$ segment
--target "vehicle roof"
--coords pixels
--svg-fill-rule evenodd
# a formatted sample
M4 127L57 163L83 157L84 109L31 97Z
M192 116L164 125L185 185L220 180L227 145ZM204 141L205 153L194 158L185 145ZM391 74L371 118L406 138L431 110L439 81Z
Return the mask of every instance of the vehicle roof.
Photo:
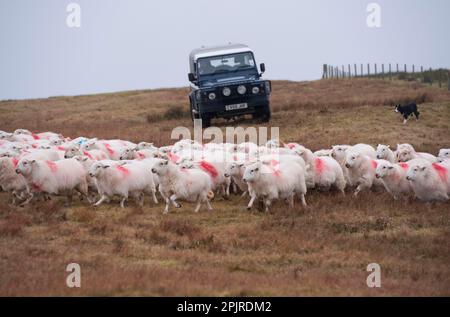
M190 66L192 72L194 63L197 59L205 57L216 56L230 54L245 52L249 52L252 50L248 46L244 44L234 43L228 43L230 44L215 46L203 47L192 50L189 56Z

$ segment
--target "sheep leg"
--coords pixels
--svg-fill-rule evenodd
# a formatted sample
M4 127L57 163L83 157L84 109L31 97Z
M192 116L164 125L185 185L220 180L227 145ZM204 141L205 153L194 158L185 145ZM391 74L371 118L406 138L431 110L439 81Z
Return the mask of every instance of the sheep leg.
M271 204L271 200L268 198L267 197L264 201L265 208L265 212L269 212L269 208Z
M306 199L305 198L305 194L303 193L301 193L300 196L301 201L303 206L306 207L307 207Z
M245 197L247 195L248 191L244 191L241 195L239 199L241 199Z
M289 208L294 208L294 195L292 194L288 199Z
M207 199L206 195L201 195L201 194L198 196L197 203L196 207L194 211L197 213L199 210L201 206L202 202L202 201L207 200Z
M128 199L128 194L125 194L122 199L120 203L121 208L125 208L125 203Z
M164 197L165 203L166 203L165 208L163 212L165 214L167 214L169 211L170 199L168 197Z
M180 204L177 202L176 201L177 197L178 198L176 194L172 194L169 199L170 199L170 200L176 209L177 208L181 208L181 204Z
M18 206L22 207L26 205L33 199L34 195L32 192L29 192L29 196L28 199L27 199Z
M210 203L209 199L206 198L205 202L207 206L208 210L212 210L213 209Z
M103 194L99 200L94 204L94 206L98 206L104 202L105 200L109 200L107 196L104 194Z
M158 204L158 200L156 196L156 190L152 190L152 197L155 204Z
M256 198L256 195L252 194L251 197L251 198L248 204L247 208L249 211L252 207Z

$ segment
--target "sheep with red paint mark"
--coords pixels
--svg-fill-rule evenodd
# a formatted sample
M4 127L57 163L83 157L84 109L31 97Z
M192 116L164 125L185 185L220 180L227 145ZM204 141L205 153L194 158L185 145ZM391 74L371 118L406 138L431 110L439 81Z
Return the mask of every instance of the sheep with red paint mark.
M111 159L110 158L105 152L96 149L86 150L82 150L80 146L75 144L72 144L65 147L64 156L64 158L72 158L76 156L86 156L95 161Z
M98 161L91 165L89 172L90 177L95 178L100 198L95 204L95 206L100 206L104 201L109 202L112 197L116 195L121 197L120 207L124 208L126 203L130 196L134 198L138 203L139 205L143 206L144 202L144 194L151 195L154 199L155 203L157 203L155 195L156 190L151 171L146 165L139 162L120 163L115 161Z
M243 180L248 184L251 198L246 209L252 209L255 199L262 198L267 212L273 201L279 199L286 200L291 208L294 206L294 196L298 194L304 207L306 203L305 197L307 190L305 179L305 171L301 165L293 161L287 162L281 162L273 161L268 164L260 162L253 163L247 166L244 172Z
M26 179L21 175L16 173L15 170L18 164L17 158L2 157L0 160L0 187L3 191L11 193L12 197L12 204L15 205L17 199L21 200L26 199L29 195Z
M181 206L177 201L178 199L197 203L194 211L198 212L202 204L206 204L209 211L212 210L209 200L214 197L212 190L211 178L207 173L202 170L195 168L191 169L185 168L181 168L169 160L159 159L152 169L153 173L157 174L160 180L159 190L166 203L164 213L168 213L171 202L176 208L180 208Z
M412 188L410 182L406 178L406 174L409 167L409 163L392 163L386 160L377 160L377 167L375 173L375 177L381 180L387 192L392 195L395 200L396 200L402 197L407 197L413 193Z
M139 149L136 147L128 147L123 149L121 153L119 159L122 160L131 160L135 159L138 160L142 160L148 158L154 158L159 156L159 153L157 149Z
M354 193L354 197L358 195L360 191L370 189L373 185L377 186L383 186L381 180L375 178L375 173L377 166L377 161L370 157L364 154L357 150L349 150L346 154L345 165L348 170L348 176L351 181L351 184L357 186Z
M120 160L120 156L123 150L130 147L136 147L136 144L128 141L122 140L99 140L95 138L89 140L81 145L81 149L84 151L88 151L96 149L101 151L108 155L109 158L113 160Z
M66 197L66 206L71 203L73 192L76 191L85 196L90 201L88 194L88 188L86 178L86 173L81 164L76 159L67 159L56 161L47 161L23 158L19 162L15 170L17 174L23 175L27 182L27 185L31 193L30 197L24 204L28 203L33 197L34 193L45 193L51 195L61 195Z
M415 195L419 200L427 202L434 201L445 201L449 199L450 191L450 163L432 163L424 159L418 159L408 165L410 165L406 174L406 178L410 183Z
M302 146L300 146L296 151L303 159L307 165L306 173L311 177L313 184L321 189L328 190L333 186L339 190L344 194L344 191L346 186L346 182L341 165L337 161L331 157L324 156L320 157L314 155L312 151Z

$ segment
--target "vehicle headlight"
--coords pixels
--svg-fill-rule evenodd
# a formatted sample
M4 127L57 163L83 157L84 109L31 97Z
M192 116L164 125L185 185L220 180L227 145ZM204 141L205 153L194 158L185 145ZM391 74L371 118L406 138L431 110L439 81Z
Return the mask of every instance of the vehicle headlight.
M201 92L202 91L198 90L195 95L196 100L201 100Z
M258 94L260 90L259 87L256 86L252 88L252 93L256 95L257 94Z
M224 96L228 96L227 97L231 95L231 89L227 87L225 87L222 92Z
M246 87L243 85L239 85L237 89L238 93L242 95L246 93Z
M269 81L266 81L265 84L265 89L267 94L270 94L271 92L271 86Z
M216 96L217 95L213 92L210 92L208 96L209 100L215 100Z

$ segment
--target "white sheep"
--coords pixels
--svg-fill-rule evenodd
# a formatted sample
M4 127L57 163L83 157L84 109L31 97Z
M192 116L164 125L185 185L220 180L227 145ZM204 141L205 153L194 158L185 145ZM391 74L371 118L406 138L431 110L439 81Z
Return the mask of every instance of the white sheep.
M57 161L47 161L24 158L20 160L16 168L16 173L23 175L27 182L28 187L31 193L30 197L24 204L28 203L33 197L33 193L46 193L52 195L62 195L66 196L66 206L71 202L73 191L75 190L83 195L90 201L87 188L86 173L81 164L76 159L68 159Z
M121 151L119 158L121 160L131 160L136 159L141 160L147 158L154 158L159 156L158 150L156 148L154 149L149 148L145 149L141 149L128 147Z
M123 209L130 195L142 206L144 202L144 194L152 195L156 204L157 202L155 192L156 190L150 169L146 166L137 162L134 162L130 164L117 163L113 164L109 161L98 161L91 165L89 172L89 176L96 179L98 191L101 197L94 205L99 206L105 201L109 202L110 198L117 194L121 199L120 205Z
M397 153L391 150L389 145L386 145L378 144L376 151L377 157L377 159L381 159L386 160L392 163L398 162L397 161L396 154Z
M307 191L305 180L305 172L300 164L293 162L272 162L268 165L261 162L256 162L247 166L244 173L243 179L248 185L251 198L246 209L251 209L256 198L262 198L267 212L273 200L279 199L288 200L290 207L293 207L295 194L299 195L303 206L306 206L305 196Z
M15 206L16 198L21 199L26 199L29 195L26 179L21 175L16 173L15 169L16 169L18 162L17 158L2 157L0 160L0 187L3 191L12 193L12 204Z
M211 190L212 186L210 176L204 171L197 169L193 169L179 168L178 166L167 160L160 159L158 163L156 163L152 169L153 173L157 174L160 180L159 190L166 203L164 213L168 213L170 202L178 209L182 206L175 200L179 199L197 203L195 210L197 213L204 202L208 209L212 210L209 200L215 196Z
M348 174L351 184L358 185L354 193L354 196L357 196L361 190L370 189L374 185L382 185L381 181L375 178L375 172L377 165L377 161L370 157L366 155L361 153L357 150L350 149L346 155L345 165L348 170L349 174Z
M450 163L444 164L432 163L424 159L418 159L412 164L408 164L410 165L406 175L416 196L419 200L428 202L433 201L444 201L449 199L450 189L450 177L449 173L450 167Z
M327 156L331 157L332 153L332 149L320 149L322 150L318 150L313 153L314 155L319 157L320 156Z
M86 156L92 160L98 161L101 160L106 160L110 158L106 153L102 151L97 149L85 150L84 151L79 147L81 146L74 144L72 144L65 147L64 156L64 158L71 158L77 156Z
M397 148L397 160L400 162L406 162L415 159L424 159L430 162L435 162L437 158L433 155L429 153L423 152L416 152L413 146L409 144L399 144Z
M331 157L324 156L320 157L314 155L312 151L304 147L299 147L301 148L297 149L298 153L303 159L307 165L307 174L311 175L314 185L326 190L329 190L331 186L334 186L344 194L344 190L346 185L346 182L341 165L337 161Z
M450 158L450 149L440 149L438 155L439 158Z
M377 165L375 174L376 178L381 179L386 190L396 200L403 196L407 196L411 194L412 190L411 186L409 182L406 178L406 174L409 167L408 163L392 163L386 160L377 160Z

